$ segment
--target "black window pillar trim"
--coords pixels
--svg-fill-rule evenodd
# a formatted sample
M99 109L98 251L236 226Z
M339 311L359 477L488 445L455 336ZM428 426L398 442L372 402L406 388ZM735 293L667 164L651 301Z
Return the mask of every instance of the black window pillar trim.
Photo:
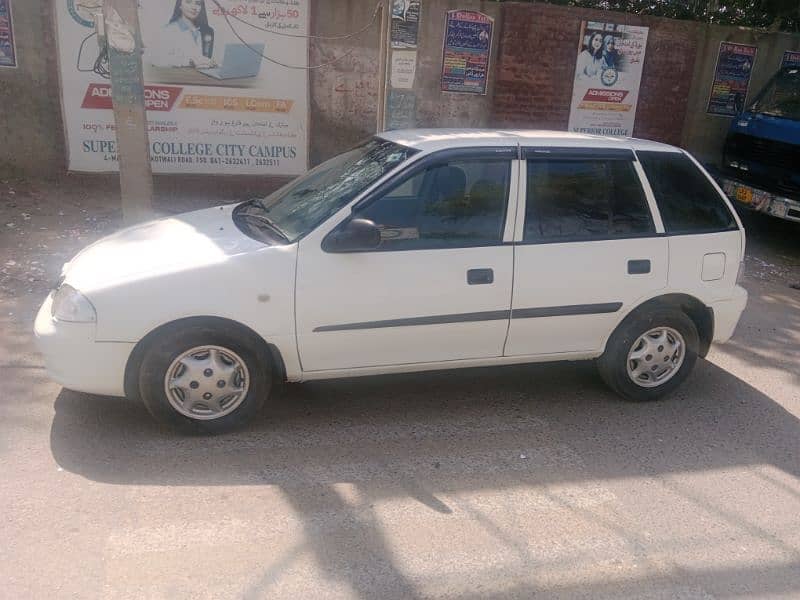
M599 148L573 147L527 146L522 148L522 159L527 160L612 160L636 161L634 150L625 148Z

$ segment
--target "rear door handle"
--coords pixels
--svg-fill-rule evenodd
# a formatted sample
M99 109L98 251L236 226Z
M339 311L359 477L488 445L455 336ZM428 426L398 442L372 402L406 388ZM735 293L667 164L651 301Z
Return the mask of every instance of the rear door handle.
M467 271L467 283L470 285L479 285L492 284L494 280L494 276L493 269L489 268L481 268L479 269L471 269Z
M628 260L628 274L646 274L651 272L651 261L647 259L641 260Z

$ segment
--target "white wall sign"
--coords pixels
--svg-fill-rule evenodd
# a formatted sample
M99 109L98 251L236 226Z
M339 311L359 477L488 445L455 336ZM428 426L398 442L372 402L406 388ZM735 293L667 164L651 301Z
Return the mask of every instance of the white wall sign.
M307 35L309 11L307 0L140 0L140 19L145 50L143 55L146 105L153 172L174 173L295 175L307 169L308 123L308 72L304 69L290 69L271 62L264 56L292 66L307 67L308 45L305 37L286 37L271 32ZM94 32L92 0L57 0L57 26L64 116L70 171L102 172L118 170L117 150L110 81L101 74L105 68ZM267 32L250 27L236 19L242 19Z
M400 51L396 50L392 52L391 63L391 74L390 78L391 86L396 89L413 89L417 62L417 51Z
M648 27L632 26L598 22L583 21L578 52L569 122L569 131L583 133L617 136L632 136L648 34Z

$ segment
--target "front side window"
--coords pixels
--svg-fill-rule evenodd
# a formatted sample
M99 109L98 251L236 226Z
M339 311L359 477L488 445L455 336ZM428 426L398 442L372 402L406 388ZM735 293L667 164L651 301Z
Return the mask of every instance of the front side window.
M731 230L737 228L735 219L722 197L708 179L685 154L674 152L638 151L637 155L652 189L667 233L695 233Z
M510 180L510 160L481 159L441 162L424 168L400 182L385 194L358 212L358 217L372 220L381 230L381 250L426 249L464 247L498 244L502 242Z
M372 138L366 142L325 162L263 199L247 202L237 208L237 214L245 220L248 216L253 217L247 222L252 226L261 222L265 226L277 231L285 241L292 242L312 230L347 204L368 187L418 151L380 138Z
M652 233L654 228L646 198L631 162L622 160L555 159L529 160L527 166L527 191L524 241L532 242L604 239Z

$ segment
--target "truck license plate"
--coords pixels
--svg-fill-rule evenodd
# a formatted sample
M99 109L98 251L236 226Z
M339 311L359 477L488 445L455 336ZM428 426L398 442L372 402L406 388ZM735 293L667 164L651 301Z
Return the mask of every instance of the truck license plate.
M736 186L736 199L740 202L746 204L752 203L753 199L753 194L752 190L748 187L742 186Z
M769 208L769 213L774 216L782 218L785 218L787 213L787 206L785 203L778 201L773 201Z

